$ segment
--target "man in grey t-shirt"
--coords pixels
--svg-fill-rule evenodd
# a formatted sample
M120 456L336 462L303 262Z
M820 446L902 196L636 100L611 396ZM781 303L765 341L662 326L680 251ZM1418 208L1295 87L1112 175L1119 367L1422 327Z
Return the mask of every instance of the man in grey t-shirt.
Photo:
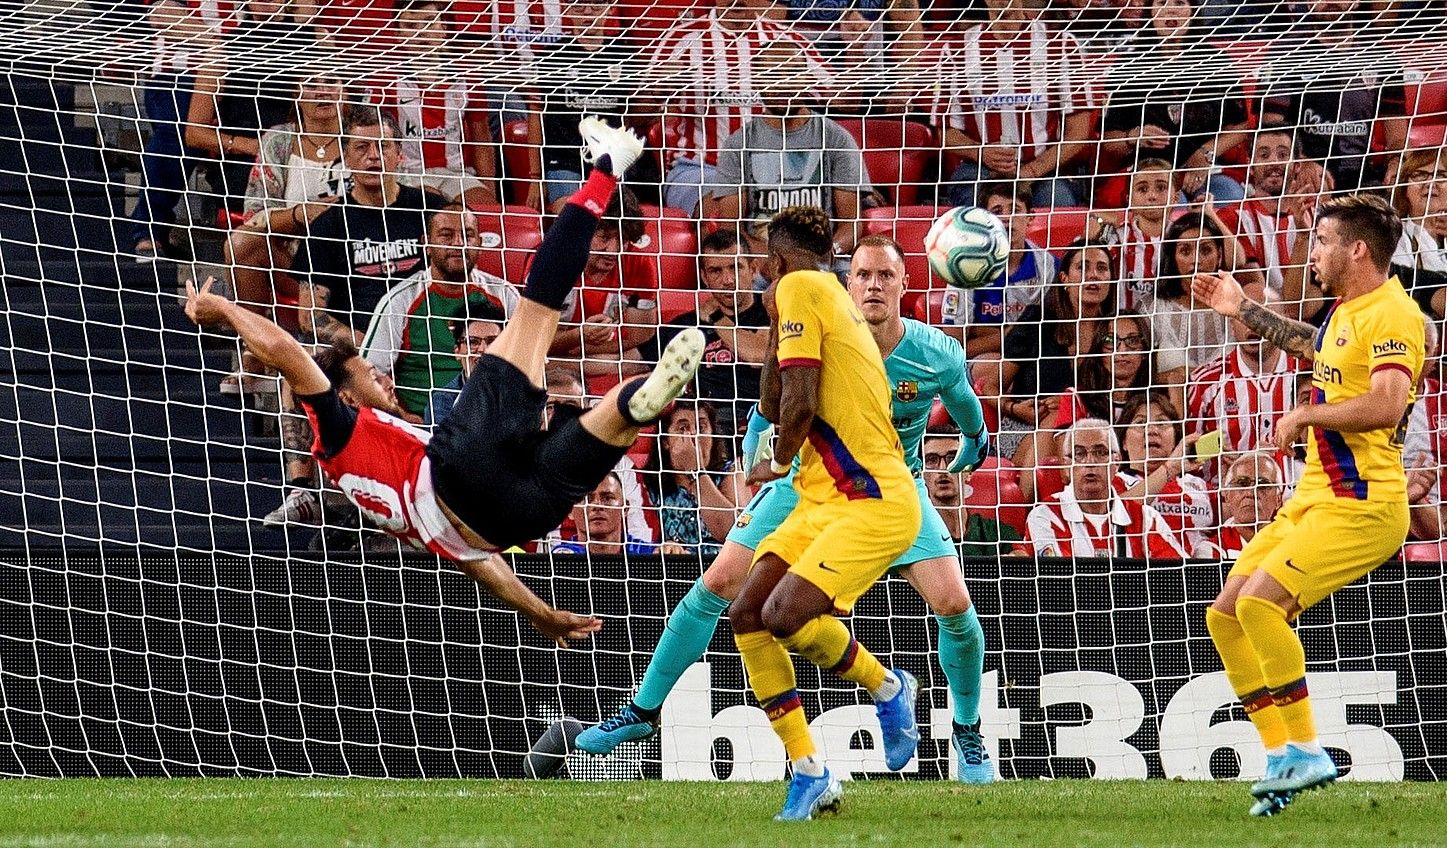
M709 216L734 229L756 219L768 219L787 206L819 206L835 221L834 239L838 255L848 255L855 242L861 192L868 191L870 184L857 143L837 122L811 112L803 77L792 70L798 63L797 58L787 55L788 46L771 44L774 82L762 96L764 115L749 120L723 142Z

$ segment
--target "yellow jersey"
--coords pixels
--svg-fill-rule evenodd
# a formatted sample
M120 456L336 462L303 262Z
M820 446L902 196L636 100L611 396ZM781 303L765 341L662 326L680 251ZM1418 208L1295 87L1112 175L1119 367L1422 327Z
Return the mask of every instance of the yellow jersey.
M1405 412L1396 427L1352 434L1312 427L1307 442L1307 467L1296 489L1296 497L1334 497L1376 502L1406 502L1406 479L1401 456L1404 436L1424 363L1425 335L1423 314L1395 276L1374 291L1346 302L1337 301L1316 336L1313 369L1313 403L1337 403L1369 393L1371 374L1382 369L1399 369L1408 375L1412 386Z
M820 367L819 403L815 418L802 449L795 487L803 498L818 503L841 499L880 498L903 491L905 496L915 498L914 487L891 416L890 390L880 351L852 299L833 274L816 271L795 271L784 276L777 284L778 339L777 352L780 369L803 365Z

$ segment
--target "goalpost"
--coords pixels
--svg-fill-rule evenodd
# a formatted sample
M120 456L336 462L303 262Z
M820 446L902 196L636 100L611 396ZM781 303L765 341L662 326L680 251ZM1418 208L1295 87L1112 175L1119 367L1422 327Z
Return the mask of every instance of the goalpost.
M175 294L184 279L209 277L305 336L307 296L296 257L344 265L357 303L430 264L421 213L332 241L306 232L351 185L340 107L373 102L399 123L401 184L430 187L475 209L478 286L506 310L577 155L556 133L574 111L618 111L647 136L649 154L625 182L641 202L612 268L603 262L564 327L605 329L555 356L591 399L649 355L650 339L672 320L711 319L729 291L740 314L755 295L760 221L781 203L825 202L845 247L866 233L894 236L906 250L905 316L944 326L970 348L1000 455L941 505L1002 541L965 541L964 574L988 635L982 729L1005 778L1227 778L1261 773L1262 753L1225 681L1201 615L1224 575L1221 557L1250 507L1291 486L1300 464L1281 455L1230 484L1230 459L1270 443L1271 422L1295 401L1298 369L1269 355L1242 362L1228 323L1199 318L1164 281L1180 262L1222 262L1306 320L1323 305L1303 266L1313 201L1353 185L1388 194L1409 224L1395 269L1429 312L1447 283L1447 73L1440 11L1425 4L1372 2L1355 9L1112 3L998 4L964 13L945 3L699 3L531 4L206 0L152 4L35 0L0 11L0 692L0 775L301 775L521 777L528 748L562 717L596 722L629 698L672 608L708 563L710 523L690 518L698 465L724 483L737 441L644 437L622 469L625 533L671 547L664 555L556 554L548 543L514 560L519 573L557 606L604 617L603 633L560 652L450 568L398 550L314 483L297 483L298 418L230 338L188 324ZM1322 737L1354 779L1436 779L1447 770L1447 609L1439 499L1444 416L1434 357L1407 435L1416 534L1405 555L1301 617ZM1077 416L1120 413L1149 390L1162 391L1173 436L1220 430L1228 452L1153 500L1205 559L1035 558L1020 536L1028 510L1070 480L1053 434ZM605 758L567 757L572 778L777 779L784 761L723 628L665 705L661 735ZM950 777L949 708L928 611L904 581L890 577L863 599L849 623L862 641L920 676L922 748L908 775ZM992 199L1029 243L1016 251L1013 286L963 295L929 273L920 239L944 207ZM858 777L883 776L882 755L860 730L873 713L852 687L801 666L800 691L827 758ZM1060 325L1053 267L1074 262L1080 237L1110 259L1108 317ZM442 293L378 357L390 363L422 344L439 387L456 372ZM743 364L706 386L722 432L751 399ZM712 285L700 260L714 231L738 231L737 260L733 285ZM1127 465L1165 461L1144 429L1120 420ZM995 341L1047 303L1034 346ZM318 506L262 523L298 490ZM717 370L741 355L720 341L708 361ZM744 111L762 119L730 143ZM291 137L264 133L299 120Z

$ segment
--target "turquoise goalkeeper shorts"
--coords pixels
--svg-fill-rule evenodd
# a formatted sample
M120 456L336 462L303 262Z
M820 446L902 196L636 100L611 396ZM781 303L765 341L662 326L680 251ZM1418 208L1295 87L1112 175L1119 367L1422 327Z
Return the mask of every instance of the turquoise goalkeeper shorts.
M781 525L800 501L791 475L764 485L745 508L728 535L727 540L753 550L757 549L765 538ZM911 548L891 565L892 570L935 558L957 556L958 552L949 532L929 498L922 479L916 479L915 484L921 507L921 529Z

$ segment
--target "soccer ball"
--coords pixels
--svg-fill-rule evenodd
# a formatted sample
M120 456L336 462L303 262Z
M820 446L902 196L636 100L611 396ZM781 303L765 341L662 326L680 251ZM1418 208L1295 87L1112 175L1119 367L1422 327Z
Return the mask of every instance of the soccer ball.
M1005 272L1009 261L1010 242L1008 231L998 217L982 208L964 206L951 209L938 218L925 236L924 245L928 261L933 271L949 284L958 288L973 289L991 284Z

